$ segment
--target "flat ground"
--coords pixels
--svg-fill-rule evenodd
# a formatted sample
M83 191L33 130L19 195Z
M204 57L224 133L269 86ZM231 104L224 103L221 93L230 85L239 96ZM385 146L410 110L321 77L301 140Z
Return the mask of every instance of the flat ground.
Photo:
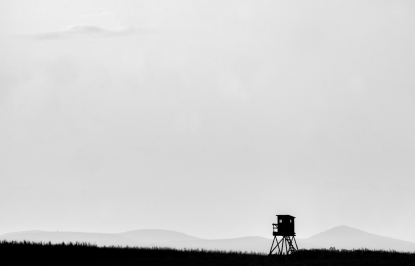
M0 242L0 265L203 265L280 265L394 265L410 265L415 266L415 253L405 253L389 251L356 250L352 251L342 250L300 250L289 256L268 256L264 254L235 252L228 252L197 250L182 250L151 248L134 248L98 247L87 244L61 244L57 245L49 244L21 243Z

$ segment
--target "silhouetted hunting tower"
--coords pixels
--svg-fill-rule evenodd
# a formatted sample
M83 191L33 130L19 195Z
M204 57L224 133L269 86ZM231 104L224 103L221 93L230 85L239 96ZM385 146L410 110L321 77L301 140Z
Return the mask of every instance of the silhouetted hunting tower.
M294 221L295 217L288 215L277 215L277 223L273 223L273 234L274 238L271 247L269 255L271 255L278 247L278 251L275 252L276 255L290 254L294 251L299 250L295 238L295 230ZM283 237L278 241L278 236ZM285 250L283 249L285 245ZM293 244L294 241L295 247Z

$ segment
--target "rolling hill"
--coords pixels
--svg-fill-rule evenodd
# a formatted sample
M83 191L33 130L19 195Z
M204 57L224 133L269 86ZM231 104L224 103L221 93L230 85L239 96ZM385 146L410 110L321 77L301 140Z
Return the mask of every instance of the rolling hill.
M338 249L356 249L360 248L377 249L387 250L406 251L415 252L415 243L372 234L361 230L346 226L338 226L310 237L304 241L326 248L334 247Z
M119 233L118 235L131 239L143 242L147 242L156 243L160 242L181 241L188 241L203 240L203 239L195 237L179 232L169 230L155 229L144 229L138 230L128 231L123 233Z
M273 239L255 236L251 236L228 239L214 239L210 240L191 236L183 233L168 230L150 229L143 229L114 234L96 233L64 232L32 231L18 232L0 235L0 240L15 241L26 241L59 243L66 242L83 242L94 243L100 246L119 246L142 247L165 247L181 249L191 249L251 251L261 253L268 253ZM361 248L391 250L402 251L415 251L415 243L400 240L381 236L365 232L361 230L345 226L339 226L305 239L296 239L299 249L326 248L334 247L338 249L356 249Z
M72 232L44 231L36 230L38 231L33 231L17 232L5 234L0 236L0 240L15 241L19 241L44 242L59 243L66 242L64 243L75 242L85 242L98 245L99 246L145 246L145 244L135 240L127 238L117 234L95 233Z

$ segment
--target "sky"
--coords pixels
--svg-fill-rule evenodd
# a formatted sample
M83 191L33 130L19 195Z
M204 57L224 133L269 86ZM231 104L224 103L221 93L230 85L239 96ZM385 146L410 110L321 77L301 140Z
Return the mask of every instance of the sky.
M27 230L48 230L114 233L138 229L169 229L209 239L256 235L272 238L272 225L277 214L295 215L297 238L304 238L339 225L354 227L368 232L415 242L415 192L415 31L415 3L411 1L182 1L1 0L0 8L0 233Z

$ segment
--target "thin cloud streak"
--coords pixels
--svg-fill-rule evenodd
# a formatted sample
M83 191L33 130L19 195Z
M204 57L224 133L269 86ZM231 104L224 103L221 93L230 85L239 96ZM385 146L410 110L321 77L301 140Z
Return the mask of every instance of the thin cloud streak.
M97 37L101 38L112 37L133 35L141 33L148 33L154 31L147 29L140 29L128 27L121 28L115 29L106 29L101 27L88 25L72 25L60 31L51 32L32 35L33 38L39 40L50 40L65 39L79 37L85 37L90 38Z

